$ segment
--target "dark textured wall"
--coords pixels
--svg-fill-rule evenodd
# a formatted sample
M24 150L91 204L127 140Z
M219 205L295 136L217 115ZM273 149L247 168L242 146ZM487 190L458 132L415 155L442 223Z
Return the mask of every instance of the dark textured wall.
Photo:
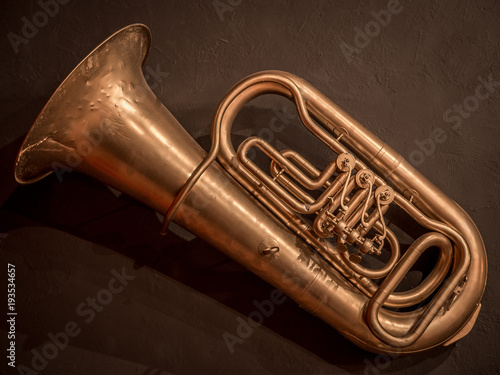
M1 365L12 373L16 373L77 374L320 374L367 373L498 374L499 301L498 238L500 155L499 139L500 101L500 5L496 0L456 1L249 1L245 0L195 1L59 1L45 0L3 3L0 30L1 78L0 87L0 250L3 294L8 262L16 264L17 302L16 364L27 366L22 372L7 368L3 345ZM409 160L472 216L483 236L489 255L489 280L479 318L473 331L456 345L406 357L382 357L362 351L290 301L275 305L275 311L231 352L222 337L225 332L235 334L240 320L256 310L255 303L269 299L274 289L199 240L157 236L160 223L154 212L90 179L75 173L66 175L62 184L53 176L34 185L20 188L13 181L12 170L15 154L32 122L58 85L84 56L113 32L136 21L150 26L154 38L143 72L156 95L196 139L206 147L210 120L224 94L237 80L262 69L281 69L305 78ZM244 110L235 131L241 137L269 127L274 117L289 123L286 130L274 131L270 136L272 144L293 147L313 158L312 141L300 141L307 135L283 99L258 100ZM93 297L104 298L116 273L125 273L107 305L89 309ZM53 333L60 345L54 352L47 346ZM0 333L5 344L8 326L3 318ZM322 150L314 157L321 163L327 159Z

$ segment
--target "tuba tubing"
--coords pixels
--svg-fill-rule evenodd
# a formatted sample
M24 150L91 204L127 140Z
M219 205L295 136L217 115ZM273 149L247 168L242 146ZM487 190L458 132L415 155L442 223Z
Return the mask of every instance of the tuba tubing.
M360 124L308 83L302 79L289 73L278 71L265 71L249 76L233 87L223 100L215 117L212 132L221 131L219 162L236 178L242 173L237 162L237 154L232 145L230 138L232 124L236 116L244 105L259 95L273 93L282 95L296 103L302 121L310 131L328 144L328 136L322 134L323 129L332 134L340 132L344 135L341 139L347 148L340 148L339 153L354 149L359 157L373 170L399 190L400 194L396 194L395 201L422 225L438 232L443 233L453 240L455 247L455 273L447 280L448 294L443 293L441 300L442 304L466 273L467 288L459 289L460 297L453 302L454 308L463 315L459 319L453 312L454 323L472 321L463 329L462 335L473 325L480 308L480 302L486 284L487 266L485 247L481 236L475 224L460 206L450 199L406 161L403 157ZM387 340L392 340L376 317L374 306L376 298L368 305L366 313L368 322L372 329ZM393 345L400 348L407 345L409 337L398 339L392 339ZM309 114L325 127L322 129L308 125L313 122L307 118ZM433 317L437 314L442 306L438 303L434 307ZM411 195L412 204L402 196ZM441 335L433 324L436 335ZM400 330L396 336L404 336ZM427 315L424 320L433 319ZM457 331L461 330L456 326Z
M205 152L159 101L147 85L141 70L151 44L150 31L145 25L133 24L115 33L100 45L79 64L54 93L31 128L16 159L15 178L21 184L33 183L53 172L63 173L74 169L93 177L129 195L163 214L173 213L174 221L192 232L283 292L307 310L323 320L360 347L373 352L412 353L453 342L469 332L477 316L486 281L486 256L481 236L467 214L426 179L399 155L306 82L290 74L282 72L265 72L250 76L235 86L223 100L213 121L212 136L216 142L208 157ZM376 294L370 299L334 268L301 237L288 227L251 195L252 187L236 178L241 175L234 158L236 154L230 142L230 127L240 108L252 98L267 92L279 93L295 101L333 133L341 127L345 130L344 145L356 150L359 157L400 191L396 197L406 209L428 226L456 238L453 274L460 278L466 272L468 281L448 309L437 306L433 315L422 316L424 309L403 313L382 309L384 297ZM414 331L415 324L424 319L430 320L414 341L391 341L390 337L402 337ZM419 192L411 204L402 195L406 191ZM424 240L430 243L441 243L440 233L435 233ZM270 77L287 81L292 89L269 81ZM221 164L206 162L213 155L218 156ZM293 89L301 95L302 102L297 101ZM187 189L185 183L191 179L192 183ZM407 266L414 258L400 264ZM279 252L266 251L271 247Z

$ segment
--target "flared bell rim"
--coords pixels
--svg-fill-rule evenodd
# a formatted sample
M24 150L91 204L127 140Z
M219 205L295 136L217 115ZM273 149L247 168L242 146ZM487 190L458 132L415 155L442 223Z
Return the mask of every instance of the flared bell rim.
M79 74L89 61L99 54L103 54L110 50L127 36L131 42L130 49L136 52L140 46L138 60L141 66L144 64L150 49L152 37L150 29L145 25L140 23L136 23L127 26L115 32L90 52L67 76L52 95L43 108L35 121L30 128L17 155L14 167L14 176L16 181L20 184L30 184L39 181L54 172L43 157L39 163L40 158L34 157L30 158L29 154L37 151L37 146L41 144L48 136L48 131L45 127L45 122L43 121L44 115L53 102L57 100L68 87L68 82L70 82L75 75ZM132 33L133 38L129 38Z

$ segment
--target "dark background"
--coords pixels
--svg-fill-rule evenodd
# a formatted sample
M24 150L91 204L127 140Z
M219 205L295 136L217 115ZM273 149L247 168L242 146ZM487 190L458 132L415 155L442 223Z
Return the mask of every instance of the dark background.
M43 374L321 374L366 373L497 374L499 370L498 347L499 328L498 237L500 158L499 134L500 104L499 86L471 112L465 114L461 126L453 131L442 115L456 103L463 104L480 83L478 77L500 81L500 4L496 0L466 1L400 1L400 12L349 61L341 51L342 42L355 47L356 28L364 29L375 13L387 8L388 1L112 1L70 1L39 22L47 23L15 51L7 35L22 34L23 17L31 21L42 8L35 0L2 4L0 30L1 73L0 94L0 254L2 279L6 279L7 262L16 264L17 302L17 364L32 367L33 350L41 352L50 334L62 331L68 322L74 321L82 331L44 367ZM329 327L289 301L277 306L273 314L231 353L221 336L226 332L236 334L238 322L256 309L252 302L267 300L274 289L197 238L158 235L160 220L153 211L95 181L76 173L65 174L62 184L54 175L32 186L18 187L12 177L13 161L25 133L60 82L93 48L118 29L137 21L150 26L154 41L143 72L156 95L193 136L207 148L210 120L223 96L231 86L248 74L267 69L285 69L307 80L407 158L439 127L447 134L416 167L470 214L483 235L489 258L489 279L478 321L470 334L453 346L400 358L379 356L360 350ZM284 99L256 100L243 111L234 132L242 137L268 127L276 113L295 113ZM124 269L133 279L89 324L76 312L79 305L106 288L114 270ZM324 163L327 155L321 150L312 150L306 132L294 118L285 130L272 134L271 143L294 148ZM1 333L4 344L7 326L2 318Z

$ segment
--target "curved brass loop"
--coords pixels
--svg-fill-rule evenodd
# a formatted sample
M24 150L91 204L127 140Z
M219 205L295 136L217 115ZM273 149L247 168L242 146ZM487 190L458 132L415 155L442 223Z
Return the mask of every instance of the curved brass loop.
M456 258L456 267L446 283L442 286L437 295L405 334L397 336L387 331L379 321L379 312L388 297L394 290L424 250L432 246L439 246L443 252L450 248L442 243L449 240L438 233L428 233L422 236L414 242L391 273L384 281L367 305L365 312L367 323L372 331L379 339L388 344L400 348L409 346L416 342L451 296L453 292L465 275L470 264L470 255L468 246L462 237L452 229L419 213L417 209L397 194L396 198L404 209L414 214L420 223L447 235L454 243L461 256Z
M217 157L220 147L222 119L229 104L240 94L249 87L263 82L262 77L257 76L252 76L241 82L239 86L234 88L230 91L229 95L224 98L213 120L211 130L211 147L209 152L205 158L190 176L175 197L164 218L161 229L161 234L166 234L170 223L174 218L177 211L195 184L210 165ZM285 77L278 75L268 77L268 82L278 83L291 92L295 100L301 120L308 128L313 129L313 122L308 113L300 91L293 81ZM327 139L328 134L319 133L318 135Z

